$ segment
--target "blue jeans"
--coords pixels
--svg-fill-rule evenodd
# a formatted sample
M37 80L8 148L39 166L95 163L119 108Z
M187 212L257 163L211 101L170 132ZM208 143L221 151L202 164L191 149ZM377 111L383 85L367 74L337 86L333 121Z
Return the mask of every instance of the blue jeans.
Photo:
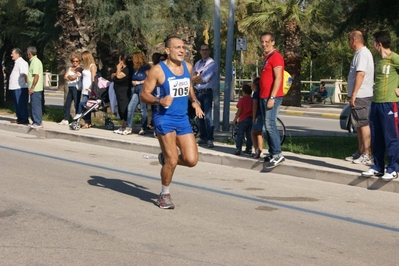
M275 158L282 156L280 138L276 123L277 118L282 100L282 96L274 99L274 105L272 109L267 109L267 104L268 98L264 98L260 99L261 103L260 105L262 114L262 117L264 121L266 132L266 140L268 144L269 148L269 153Z
M65 120L69 120L70 118L70 110L72 102L73 100L75 107L75 112L78 113L80 100L81 95L81 91L78 91L76 87L74 86L70 87L68 87L68 91L64 106L64 118Z
M22 88L14 90L13 89L14 101L14 106L18 122L27 122L29 121L28 112L28 98L29 100L28 93L28 88Z
M212 90L208 90L205 92L196 92L196 96L200 103L201 103L201 107L205 115L203 119L198 119L199 123L200 140L201 139L206 141L209 140L214 140L213 133L214 135L214 126L212 116L212 110L213 92Z
M236 143L236 149L240 151L242 150L242 147L244 136L245 133L246 141L246 151L251 151L252 149L252 141L251 137L252 123L252 117L248 117L243 121L238 122L237 140Z
M82 114L83 108L86 104L87 100L88 102L89 96L87 95L83 95L78 107L78 112L76 113L81 114ZM90 124L91 124L91 112L90 112L83 117L83 118L85 122L85 123Z
M30 97L30 102L31 114L31 118L33 122L33 124L40 125L42 124L42 113L43 115L42 108L42 91L36 91L31 94Z
M128 128L132 128L133 124L133 122L134 112L138 104L140 103L141 115L142 115L141 124L141 128L146 130L147 124L148 113L147 108L147 104L143 103L139 101L139 94L135 93L134 94L134 90L132 87L132 96L128 105L127 118L127 122L126 120L127 126Z

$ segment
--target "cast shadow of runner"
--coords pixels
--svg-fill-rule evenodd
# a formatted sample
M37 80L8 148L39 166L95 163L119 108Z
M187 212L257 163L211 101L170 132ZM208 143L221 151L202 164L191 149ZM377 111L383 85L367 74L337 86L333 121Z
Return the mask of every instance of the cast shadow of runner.
M151 192L147 191L148 188L142 186L129 181L117 179L109 179L99 176L89 176L93 179L87 181L90 185L109 189L135 197L143 201L146 201L151 203L156 204L154 199L158 198L158 195Z

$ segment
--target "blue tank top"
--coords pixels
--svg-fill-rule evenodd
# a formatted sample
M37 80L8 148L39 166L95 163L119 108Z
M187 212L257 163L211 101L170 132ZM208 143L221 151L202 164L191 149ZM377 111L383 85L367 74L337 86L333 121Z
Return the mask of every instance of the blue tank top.
M157 106L155 111L154 116L171 116L180 117L187 116L188 106L188 99L190 87L190 74L188 70L185 62L182 62L183 67L184 71L183 75L179 76L174 75L162 60L159 64L161 67L165 75L165 79L164 83L159 86L159 97L162 98L170 94L173 98L172 104L167 109L162 106Z

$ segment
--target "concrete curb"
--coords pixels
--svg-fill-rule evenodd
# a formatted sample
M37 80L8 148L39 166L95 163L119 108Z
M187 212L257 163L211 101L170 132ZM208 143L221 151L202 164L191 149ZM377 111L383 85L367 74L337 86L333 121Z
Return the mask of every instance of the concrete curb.
M285 152L284 153L287 160L281 165L275 168L268 168L266 163L262 160L256 160L250 157L239 156L233 155L234 146L216 142L215 149L210 149L199 147L199 161L209 163L222 165L237 168L241 168L258 171L266 173L273 173L286 175L315 180L366 188L370 190L377 190L391 192L399 192L399 180L394 180L390 182L386 182L376 178L366 178L359 176L360 172L367 170L368 166L351 164L342 160L301 155ZM42 138L60 139L121 149L132 150L145 153L158 154L160 150L158 142L155 138L138 136L120 136L103 129L97 128L89 129L96 134L90 135L86 135L89 132L73 131L61 126L56 127L51 124L53 122L45 122L45 129L32 129L23 125L10 124L9 120L5 120L0 118L0 130L5 130L19 133L32 135Z

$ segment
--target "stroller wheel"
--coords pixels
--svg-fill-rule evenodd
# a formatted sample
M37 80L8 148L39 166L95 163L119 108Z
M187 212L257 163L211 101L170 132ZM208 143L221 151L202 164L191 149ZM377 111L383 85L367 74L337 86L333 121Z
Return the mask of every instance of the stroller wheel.
M194 123L191 124L194 135L195 136L197 136L199 131L198 125Z
M75 130L79 130L80 128L80 123L76 121L72 122L70 125L70 129Z
M106 129L109 130L113 130L114 128L114 123L110 121L107 121L105 127L106 125Z

